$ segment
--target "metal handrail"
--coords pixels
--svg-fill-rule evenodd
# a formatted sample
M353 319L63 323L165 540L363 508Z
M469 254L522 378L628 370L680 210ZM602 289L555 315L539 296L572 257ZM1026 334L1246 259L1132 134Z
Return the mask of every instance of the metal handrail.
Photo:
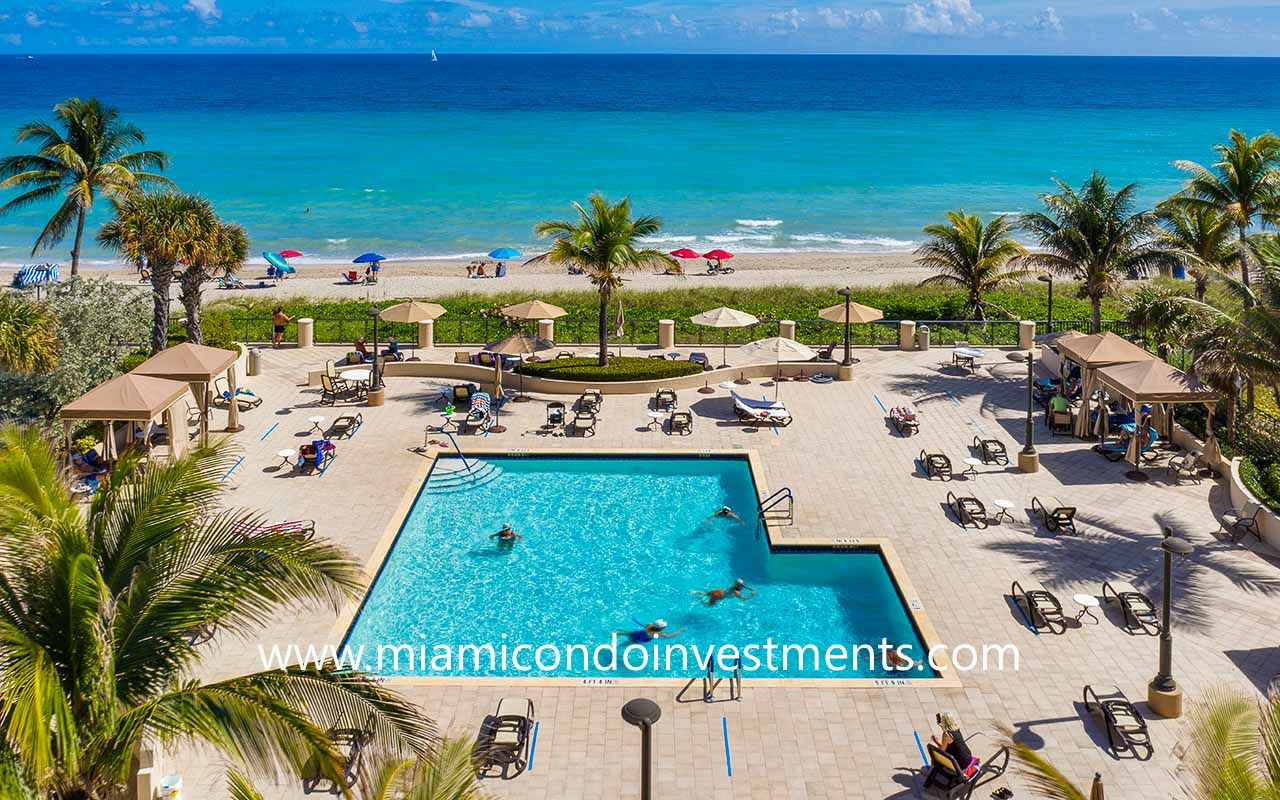
M767 498L759 503L758 519L765 520L768 513L773 512L775 508L785 502L787 507L778 513L784 514L788 522L792 522L794 518L794 495L789 487L783 487L772 494Z

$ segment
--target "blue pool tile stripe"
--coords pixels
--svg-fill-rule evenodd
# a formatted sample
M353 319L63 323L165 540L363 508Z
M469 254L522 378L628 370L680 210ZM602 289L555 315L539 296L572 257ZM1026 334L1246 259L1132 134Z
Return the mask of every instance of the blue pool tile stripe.
M237 460L227 471L220 479L220 483L221 482L225 481L232 473L235 469L239 467L244 460L244 456L240 456Z
M872 394L875 401L879 406L883 413L888 413L887 409L877 394Z
M529 759L527 767L527 771L532 772L534 769L534 763L536 752L540 722L535 721L535 725L533 731Z
M913 730L913 734L915 738L915 742L922 758L924 767L929 767L929 761L918 732Z
M260 437L260 441L264 441L279 425L281 423L276 422Z
M727 725L727 717L722 716L722 731L724 740L726 767L728 777L732 777L732 766L728 732Z

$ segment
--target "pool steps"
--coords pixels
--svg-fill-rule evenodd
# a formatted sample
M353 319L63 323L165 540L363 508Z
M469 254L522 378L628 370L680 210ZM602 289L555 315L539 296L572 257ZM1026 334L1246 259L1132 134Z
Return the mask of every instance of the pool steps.
M432 472L424 493L430 495L445 495L469 490L490 483L502 475L503 469L494 463L481 460L471 460L469 469L460 466L446 468L438 462Z

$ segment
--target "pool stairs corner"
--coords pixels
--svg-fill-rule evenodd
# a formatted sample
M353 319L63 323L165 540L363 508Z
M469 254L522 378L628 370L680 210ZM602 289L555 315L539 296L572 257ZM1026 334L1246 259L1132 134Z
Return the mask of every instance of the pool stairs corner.
M447 461L438 460L426 487L425 494L434 495L446 495L466 491L490 483L502 475L503 469L492 462L474 459L465 465L445 467Z

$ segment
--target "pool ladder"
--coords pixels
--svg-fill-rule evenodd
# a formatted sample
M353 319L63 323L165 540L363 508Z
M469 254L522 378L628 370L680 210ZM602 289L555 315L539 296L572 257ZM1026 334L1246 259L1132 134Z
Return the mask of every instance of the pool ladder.
M468 461L461 449L453 433L446 430L430 427L426 428L424 435L424 442L422 450L426 450L428 446L427 442L433 434L440 435L447 437L461 461L466 472L471 473L473 468L473 463Z
M730 673L725 677L717 677L714 649L707 657L704 673L691 678L676 696L676 702L683 703L697 702L700 698L703 703L711 703L735 701L741 701L743 696L742 687L742 670L740 657L735 659ZM686 699L686 694L700 680L702 689L701 698L690 697ZM716 691L719 685L727 681L730 696L717 698Z
M794 524L794 497L789 487L783 487L772 494L767 498L759 503L758 520L762 522L784 522L788 525Z

